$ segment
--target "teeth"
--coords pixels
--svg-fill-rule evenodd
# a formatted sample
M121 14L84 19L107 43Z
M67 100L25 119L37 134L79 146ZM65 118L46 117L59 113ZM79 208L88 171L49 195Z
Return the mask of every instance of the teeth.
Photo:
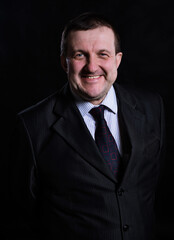
M99 75L97 76L85 76L85 78L94 79L99 78L101 76Z

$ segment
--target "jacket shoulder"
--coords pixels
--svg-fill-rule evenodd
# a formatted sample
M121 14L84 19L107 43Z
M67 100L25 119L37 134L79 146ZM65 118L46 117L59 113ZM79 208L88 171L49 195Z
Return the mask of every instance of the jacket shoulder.
M18 117L27 118L31 116L32 118L32 116L40 114L44 112L49 112L47 111L53 110L56 100L58 97L59 93L57 92L54 93L38 102L35 104L21 111L17 114Z
M25 109L17 114L16 123L16 132L19 137L20 140L22 137L28 140L25 140L34 147L31 147L34 149L36 153L39 152L39 151L44 143L49 137L52 132L51 127L54 123L56 121L57 117L54 113L54 107L56 102L59 95L58 92L55 93L47 97L41 101L30 107Z

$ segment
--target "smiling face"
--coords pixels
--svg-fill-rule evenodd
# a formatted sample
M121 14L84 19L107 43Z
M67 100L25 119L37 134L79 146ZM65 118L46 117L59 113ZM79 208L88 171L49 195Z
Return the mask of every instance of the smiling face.
M103 26L91 30L83 31L72 31L69 33L68 40L67 57L61 56L61 60L62 66L67 73L71 89L76 94L85 100L90 102L94 104L99 104L105 97L110 88L115 81L117 77L117 69L121 61L122 53L120 52L116 54L115 45L115 39L113 31L107 27Z

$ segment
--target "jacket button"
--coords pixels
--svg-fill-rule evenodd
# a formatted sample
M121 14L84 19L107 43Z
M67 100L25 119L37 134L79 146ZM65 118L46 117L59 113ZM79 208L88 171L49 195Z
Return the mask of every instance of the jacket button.
M129 229L129 225L125 224L123 227L123 231L127 231Z
M118 191L118 195L121 196L123 195L124 191L124 189L120 188Z

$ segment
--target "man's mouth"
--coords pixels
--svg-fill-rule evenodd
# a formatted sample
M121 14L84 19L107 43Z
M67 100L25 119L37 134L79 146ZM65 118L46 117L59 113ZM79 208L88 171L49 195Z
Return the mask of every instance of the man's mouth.
M101 77L102 75L89 76L83 75L82 78L91 79L96 79Z

